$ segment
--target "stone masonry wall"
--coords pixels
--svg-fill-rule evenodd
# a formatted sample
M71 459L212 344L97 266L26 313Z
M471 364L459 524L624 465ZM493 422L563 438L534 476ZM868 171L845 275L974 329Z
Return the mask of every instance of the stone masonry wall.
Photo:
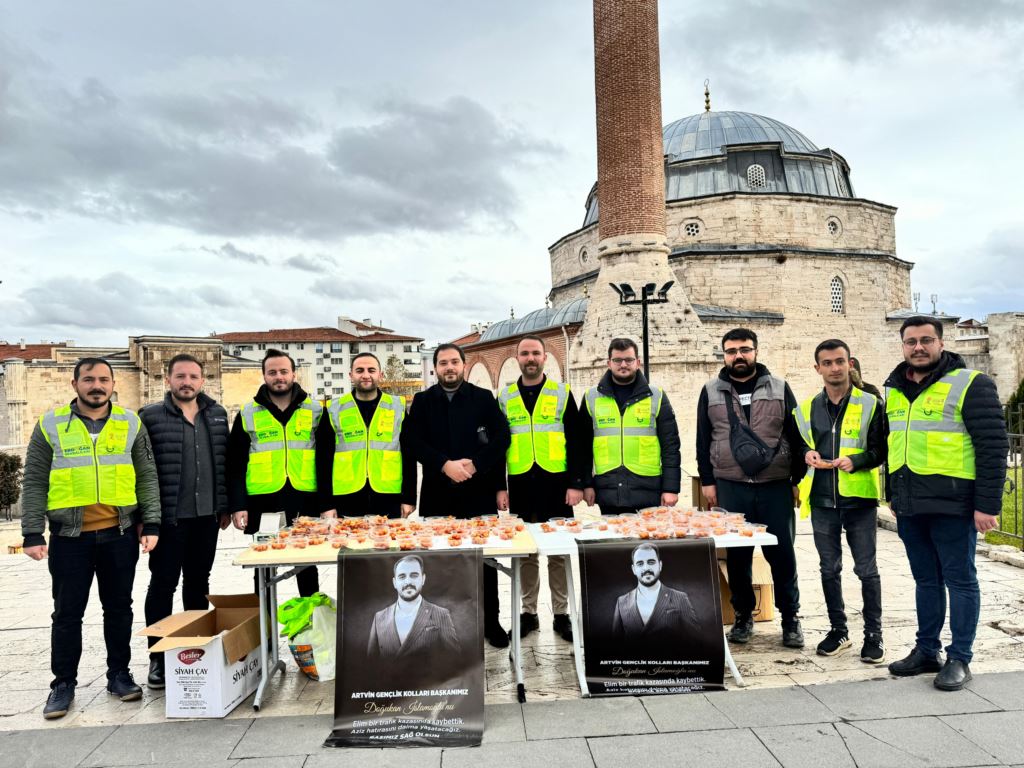
M1000 399L1004 404L1016 390L1024 376L1024 313L1020 312L992 313L987 318L989 330L989 354L991 373L997 385Z

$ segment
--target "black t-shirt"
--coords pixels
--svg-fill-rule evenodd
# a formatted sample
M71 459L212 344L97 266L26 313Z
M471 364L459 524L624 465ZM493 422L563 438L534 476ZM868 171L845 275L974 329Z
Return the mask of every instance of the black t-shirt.
M520 378L520 382L517 386L525 408L532 415L533 409L546 380L542 378L541 382L535 385L524 385Z
M748 423L750 422L751 412L751 396L757 384L758 376L755 375L746 381L737 381L731 378L730 381L739 399Z
M616 400L620 413L624 412L628 400L635 390L634 381L624 384L620 384L613 379L612 384L613 394Z
M379 389L376 396L373 400L362 400L358 398L354 398L364 422L365 426L369 427L381 397L381 393Z

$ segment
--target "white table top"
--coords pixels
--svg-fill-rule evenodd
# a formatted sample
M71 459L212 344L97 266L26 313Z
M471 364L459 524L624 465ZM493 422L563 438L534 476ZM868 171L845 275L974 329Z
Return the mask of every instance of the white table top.
M595 529L584 529L580 534L571 534L560 528L551 533L546 533L541 530L540 524L528 524L528 528L531 533L539 555L568 555L577 554L578 550L576 540L626 540L614 531L599 531ZM735 533L716 536L712 536L718 549L761 545L766 546L776 545L778 541L775 535L766 533L745 537Z

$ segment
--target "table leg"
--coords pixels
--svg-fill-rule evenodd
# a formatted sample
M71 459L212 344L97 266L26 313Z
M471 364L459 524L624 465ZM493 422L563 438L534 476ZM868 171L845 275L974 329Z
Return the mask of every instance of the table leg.
M256 712L260 710L267 683L271 675L278 669L284 672L284 663L277 658L276 642L270 638L275 637L269 624L268 605L270 595L276 592L274 585L267 583L274 577L271 572L277 569L258 567L257 572L259 599L260 627L260 658L261 664L259 681L253 702L253 707ZM273 664L271 660L271 653L273 653ZM276 600L273 604L276 609Z
M574 659L582 697L589 697L590 694L586 679L582 641L582 630L579 610L575 595L574 576L571 556L565 555L564 557L570 620L572 624Z
M743 680L735 662L732 656L727 637L723 636L724 650L726 662L735 681L738 687L745 687L745 683Z
M278 604L277 593L277 574L278 568L275 566L270 568L270 576L269 583L270 589L269 604L269 618L271 625L270 633L271 657L276 668L279 661L279 642L276 627L276 613ZM285 669L282 663L281 668Z
M517 694L518 700L521 704L526 701L524 678L522 667L521 654L520 622L521 602L520 558L511 557L511 583L512 615L510 643L513 668L517 685Z

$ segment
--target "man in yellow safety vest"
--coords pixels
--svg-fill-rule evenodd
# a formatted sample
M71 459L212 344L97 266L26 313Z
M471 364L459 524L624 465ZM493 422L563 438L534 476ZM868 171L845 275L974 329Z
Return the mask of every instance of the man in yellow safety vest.
M854 562L854 571L860 580L863 602L864 642L859 656L865 663L881 663L884 658L881 618L881 586L876 560L877 502L879 496L878 467L885 460L884 407L879 399L855 386L851 380L850 350L846 343L838 339L827 339L815 348L815 370L823 378L824 390L800 404L793 413L804 445L795 447L802 452L809 469L800 484L801 516L811 515L815 546L818 551L822 585L831 629L817 647L818 655L835 656L851 648L841 584L842 558L842 536L844 529Z
M976 538L997 525L1007 468L1008 439L1002 409L993 379L977 371L966 368L960 355L944 351L942 321L916 315L905 320L900 330L904 359L885 382L888 429L888 466L891 503L916 585L917 633L915 646L908 656L889 665L890 672L901 677L937 671L933 684L941 690L960 690L971 678L969 667L980 611L980 592L975 565ZM952 637L944 665L940 657L940 633L945 622L947 589L949 597L949 626Z
M295 380L295 362L287 353L270 348L262 361L264 383L250 402L244 405L235 420L229 438L227 467L229 506L235 527L250 535L258 530L262 513L284 511L289 525L298 515L316 515L319 511L315 465L315 438L323 410L321 405L310 397ZM319 590L317 569L313 567L301 570L295 579L301 596L310 596Z
M131 658L132 591L140 547L147 553L157 547L161 518L160 495L156 465L146 430L136 413L113 404L114 376L110 363L100 358L82 358L75 366L72 383L76 396L70 404L43 413L33 431L27 451L24 472L22 532L24 554L35 560L47 559L53 587L54 608L50 648L51 671L54 677L42 715L49 720L65 716L74 698L82 646L82 622L95 576L103 609L108 692L123 701L139 700L143 693L128 670ZM48 521L50 532L48 544L43 532Z
M379 359L372 353L364 352L353 356L350 370L351 392L331 400L318 429L316 454L318 481L323 507L329 516L381 515L393 518L406 517L415 510L417 476L415 459L410 448L403 450L400 441L406 414L405 398L380 391L381 367Z

